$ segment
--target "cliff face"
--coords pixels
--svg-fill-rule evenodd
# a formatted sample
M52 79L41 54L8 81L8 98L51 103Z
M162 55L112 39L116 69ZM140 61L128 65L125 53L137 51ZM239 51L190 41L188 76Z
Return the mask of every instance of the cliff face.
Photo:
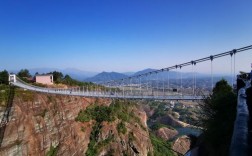
M87 155L86 151L90 151L90 148L92 135L96 129L94 129L97 122L94 119L87 122L79 122L75 120L80 110L84 110L89 106L95 103L108 106L110 105L112 101L107 99L95 99L70 96L62 96L43 94L27 91L17 90L14 98L12 110L10 116L10 120L6 127L0 150L0 155L53 155L53 154L66 156L71 155ZM111 122L103 121L99 126L99 133L95 134L96 148L98 155L104 155L108 154L115 155L121 155L125 154L130 155L147 155L148 153L152 153L152 147L146 123L147 118L145 113L139 110L135 107L131 107L131 112L138 117L138 122L129 121L124 123L126 130L124 133L118 132L118 124L122 121L118 118Z

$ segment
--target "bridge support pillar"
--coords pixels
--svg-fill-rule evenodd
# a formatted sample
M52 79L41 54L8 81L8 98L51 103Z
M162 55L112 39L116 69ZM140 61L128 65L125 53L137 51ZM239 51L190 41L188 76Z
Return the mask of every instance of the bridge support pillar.
M16 75L14 74L10 74L9 77L9 83L14 82L15 84L16 80Z

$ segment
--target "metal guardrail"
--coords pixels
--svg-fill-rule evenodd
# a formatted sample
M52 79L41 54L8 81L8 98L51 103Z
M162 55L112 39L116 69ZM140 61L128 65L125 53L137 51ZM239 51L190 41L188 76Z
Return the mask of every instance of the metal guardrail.
M236 118L233 131L232 139L230 147L229 155L232 156L247 156L248 154L248 127L249 113L246 100L246 89L250 87L250 82L248 81L244 81L246 85L246 86L240 89L239 89L237 97L237 111Z
M115 94L111 94L111 92L107 92L91 91L74 91L70 89L49 88L45 88L36 86L34 86L23 81L18 78L16 82L11 82L11 84L25 89L34 91L52 94L67 95L79 96L88 97L108 98L123 99L146 99L165 100L200 100L204 99L204 96L198 96L184 95L180 95L160 96L153 96L135 95L131 95Z

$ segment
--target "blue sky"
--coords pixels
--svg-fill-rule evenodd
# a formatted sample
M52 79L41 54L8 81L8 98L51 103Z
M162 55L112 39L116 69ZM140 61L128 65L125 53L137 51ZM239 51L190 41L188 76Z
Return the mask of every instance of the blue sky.
M41 1L33 0L29 1L23 0L0 0L0 50L1 58L0 65L0 70L5 69L11 70L23 68L41 68L46 67L63 69L66 68L75 68L87 71L113 71L124 72L141 70L147 68L162 68L185 62L218 53L252 44L252 0L154 0L76 0L72 1L68 0L45 0ZM250 70L250 64L252 61L252 50L238 55L237 58L237 70ZM214 66L218 72L224 72L229 71L230 58L218 60ZM209 70L209 63L204 63L197 69L201 72L205 72Z

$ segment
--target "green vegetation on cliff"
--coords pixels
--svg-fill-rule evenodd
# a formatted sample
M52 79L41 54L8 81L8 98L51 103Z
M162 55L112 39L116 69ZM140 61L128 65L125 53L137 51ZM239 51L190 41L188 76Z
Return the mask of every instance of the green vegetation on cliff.
M95 120L96 122L101 123L102 121L106 121L110 122L115 120L115 116L113 112L112 111L112 107L102 106L93 105L88 107L84 110L81 110L76 118L76 121L85 122L87 122L91 120Z
M142 125L139 118L132 112L134 104L133 104L130 102L128 102L124 103L123 101L119 100L114 100L110 106L100 106L95 103L91 105L84 110L80 110L79 114L78 115L75 119L77 121L83 122L87 122L91 120L95 120L97 122L101 123L102 121L106 121L111 122L115 120L116 119L118 119L124 122L127 122L132 121L137 122L142 128L141 124Z
M150 128L155 131L156 130L157 130L164 127L174 130L175 130L172 126L166 125L160 123L157 123L153 124Z
M24 102L33 102L35 99L35 92L27 90L19 89L18 88L15 92L16 96L22 100Z
M90 140L86 154L88 156L93 156L98 154L100 150L101 149L106 146L112 141L114 140L114 135L110 134L107 139L103 140L99 140L99 136L102 126L101 122L105 121L108 122L112 122L116 120L120 120L119 121L116 127L116 128L119 134L126 135L128 135L129 139L133 139L133 135L132 132L128 132L127 129L126 124L129 123L138 123L141 128L145 130L146 129L142 124L140 120L133 112L134 108L135 110L135 106L133 103L126 101L119 100L115 100L108 106L100 105L96 102L93 104L89 106L84 110L80 110L77 117L74 119L77 121L84 122L88 122L92 120L96 122L95 123L92 128L92 131L90 135ZM109 151L109 153L113 153L113 151Z
M120 133L124 134L128 131L127 130L124 122L120 122L117 126L117 131Z
M153 156L175 156L175 154L172 150L171 152L171 143L155 136L154 134L150 134L151 144L152 142L154 153L153 151ZM150 153L149 155L151 155Z
M9 86L5 85L0 85L0 106L1 106L5 107L7 103L8 99L9 92L10 90Z
M54 147L53 147L51 144L50 149L46 154L46 156L56 156L58 151L58 146Z
M0 106L4 106L5 107L7 103L9 92L9 88L8 84L9 84L8 80L9 76L8 72L5 69L4 71L0 71Z

